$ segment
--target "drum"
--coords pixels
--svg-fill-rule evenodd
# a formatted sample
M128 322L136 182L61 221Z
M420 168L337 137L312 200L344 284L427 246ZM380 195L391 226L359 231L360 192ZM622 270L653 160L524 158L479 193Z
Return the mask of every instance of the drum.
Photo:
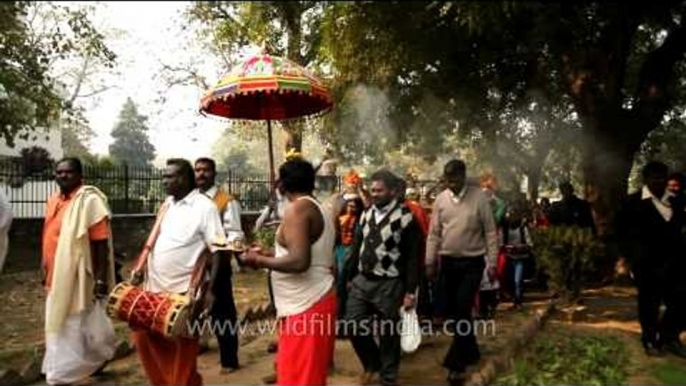
M153 332L169 339L182 336L190 336L188 323L190 312L190 303L187 296L175 294L154 293L147 291L128 282L122 282L117 285L110 294L107 306L108 315L113 318L127 322L132 329L141 329Z

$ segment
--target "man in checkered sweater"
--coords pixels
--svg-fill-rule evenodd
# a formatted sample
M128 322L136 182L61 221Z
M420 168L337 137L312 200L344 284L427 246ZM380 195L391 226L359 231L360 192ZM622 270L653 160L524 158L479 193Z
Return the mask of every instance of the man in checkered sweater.
M421 231L410 210L396 199L401 179L387 171L380 171L372 175L371 195L373 206L363 213L350 256L346 262L345 275L349 290L344 319L355 323L345 323L345 334L350 337L354 349L364 368L361 385L375 383L376 373L380 373L381 382L385 385L396 384L401 351L398 327L401 307L408 309L415 307L415 293L418 283L419 271L417 255L420 251ZM377 329L380 345L376 345L373 334Z

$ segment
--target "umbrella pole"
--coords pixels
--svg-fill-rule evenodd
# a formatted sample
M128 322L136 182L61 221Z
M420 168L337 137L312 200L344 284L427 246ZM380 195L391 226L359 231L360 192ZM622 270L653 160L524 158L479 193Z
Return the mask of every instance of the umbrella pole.
M274 195L275 179L274 158L272 142L273 141L272 132L271 120L267 120L268 136L269 155L270 179L271 192L270 195Z

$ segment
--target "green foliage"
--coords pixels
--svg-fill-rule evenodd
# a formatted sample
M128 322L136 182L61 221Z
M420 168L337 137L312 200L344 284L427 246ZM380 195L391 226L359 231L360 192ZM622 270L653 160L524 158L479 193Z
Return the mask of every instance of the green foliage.
M33 146L31 147L22 149L20 153L22 160L24 175L27 177L35 174L42 175L51 173L55 162L51 157L48 151L41 147Z
M20 2L1 2L0 7L0 134L9 146L14 146L14 138L18 135L23 139L28 139L29 133L39 126L48 127L57 116L60 106L60 99L53 89L47 76L47 65L50 53L32 46L23 17L27 14L28 3Z
M253 234L253 241L261 245L266 247L273 248L275 243L276 228L272 227L263 227Z
M147 117L138 113L138 110L134 102L128 97L118 117L118 121L111 134L115 141L109 147L110 154L118 163L126 163L132 166L150 166L152 161L155 157L155 148L149 141L148 134Z
M260 126L256 125L248 128L231 126L225 130L212 147L212 156L217 162L218 168L225 170L229 170L236 175L249 175L255 173L264 173L268 172L268 156L267 141L266 137L262 138L255 134L256 138L244 138L242 132L261 133L266 133L266 126L262 121ZM276 161L278 162L278 152L275 152Z
M82 119L79 112L61 91L62 85L49 75L49 70L55 60L72 58L79 55L88 55L95 59L100 60L108 66L112 65L116 57L105 45L103 37L92 24L87 11L40 2L21 2L11 1L0 4L0 135L10 147L14 146L14 138L29 139L37 128L45 128L53 126L59 118L68 121L74 119ZM30 23L38 7L51 7L55 18L51 29L39 35Z
M319 26L324 3L313 1L267 2L200 1L194 3L187 14L190 19L205 22L210 29L204 33L210 37L212 46L219 52L237 51L245 46L265 44L268 51L273 55L284 56L302 65L307 65L316 59L321 41Z
M93 130L86 122L79 121L75 121L70 124L63 125L62 130L62 145L65 156L77 157L81 158L90 156L90 152L87 146L91 139L95 134Z
M532 231L533 247L539 268L549 279L549 284L552 290L566 295L577 296L583 283L595 278L600 268L605 266L605 246L594 236L590 230L576 227L560 226L554 226L546 229L537 229Z
M637 159L640 166L642 166L650 160L660 160L668 165L672 170L681 171L686 171L686 159L683 158L686 153L686 122L681 118L671 118L660 128L650 133L647 139L644 143Z
M623 383L627 373L628 357L623 343L615 337L603 337L555 334L555 335L538 338L522 357L515 360L513 370L508 374L497 379L494 384L511 386L560 384L569 385L617 385Z
M250 156L247 151L243 150L237 150L228 154L220 163L226 168L234 172L244 175L252 173L253 167L250 163Z
M670 386L682 385L686 384L686 371L681 363L677 364L671 363L662 363L664 364L659 364L653 368L652 367L651 374L658 379L660 384Z
M337 106L320 131L325 142L332 144L345 160L365 165L390 163L385 150L399 148L429 164L437 161L436 154L476 153L475 163L493 170L514 187L524 174L548 187L563 177L579 178L582 161L584 173L601 197L612 192L614 202L628 171L624 169L646 136L664 122L664 114L683 111L684 91L678 87L685 75L683 5L678 3L624 5L616 3L547 4L531 2L296 2L198 2L188 14L208 25L206 35L218 53L236 52L248 45L264 42L272 53L285 55L328 76Z

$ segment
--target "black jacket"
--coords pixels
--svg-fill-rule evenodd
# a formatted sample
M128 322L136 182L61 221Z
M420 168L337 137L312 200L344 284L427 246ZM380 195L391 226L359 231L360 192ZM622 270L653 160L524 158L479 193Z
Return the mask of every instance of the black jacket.
M643 199L640 191L629 196L623 204L621 209L616 218L616 227L619 244L620 252L638 271L657 270L663 271L675 267L674 262L678 267L685 257L686 259L682 234L682 228L684 224L684 200L676 197L671 200L673 214L670 222L665 220L655 206L650 198Z
M550 221L551 225L577 226L583 228L590 228L595 235L595 227L590 204L586 201L575 196L573 196L569 199L556 202L552 204L550 212Z

